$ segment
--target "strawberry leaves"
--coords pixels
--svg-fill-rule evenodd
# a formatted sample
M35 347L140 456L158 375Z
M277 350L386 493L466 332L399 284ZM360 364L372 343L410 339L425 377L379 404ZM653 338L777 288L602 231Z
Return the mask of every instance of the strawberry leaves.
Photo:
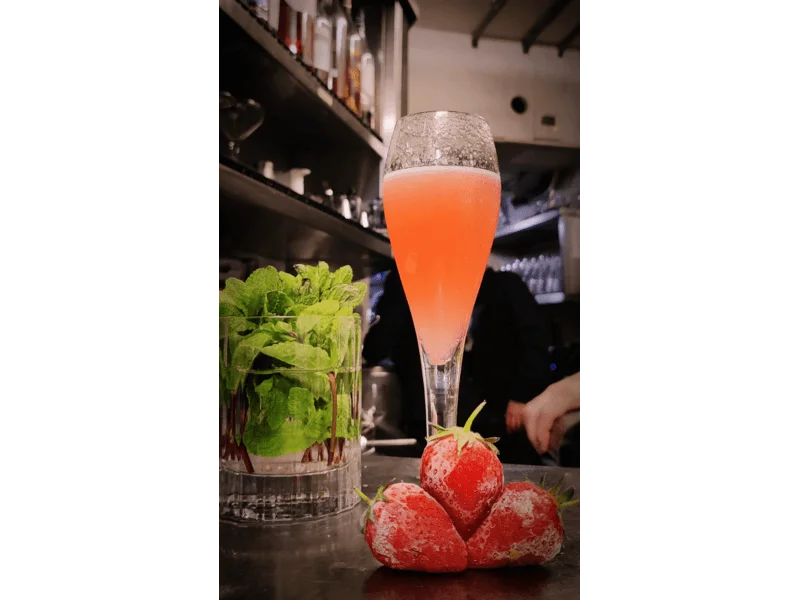
M560 514L562 509L578 505L580 501L579 499L572 499L576 490L572 487L568 488L563 492L560 491L564 481L564 477L562 476L556 485L548 489L545 486L546 474L543 474L538 485L541 488L545 490L555 501ZM530 480L527 478L524 480L534 485Z
M436 429L436 433L428 437L426 441L430 442L450 436L451 436L457 441L457 452L459 456L464 446L470 446L476 442L480 442L493 452L496 456L500 452L493 444L499 440L497 437L483 438L479 433L470 431L473 422L478 414L486 404L484 400L473 412L467 420L463 427L444 428L435 424L431 425Z

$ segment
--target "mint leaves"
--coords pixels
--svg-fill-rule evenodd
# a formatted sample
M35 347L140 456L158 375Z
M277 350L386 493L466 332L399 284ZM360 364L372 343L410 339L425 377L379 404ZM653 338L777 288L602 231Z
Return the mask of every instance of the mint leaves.
M284 342L262 347L261 352L291 366L306 370L328 370L332 363L329 355L324 349L307 344L298 342Z
M243 433L234 430L249 453L264 456L274 456L303 451L317 443L330 442L333 406L331 377L337 391L336 438L350 438L358 436L360 415L352 414L354 382L360 381L358 374L360 354L360 317L353 312L366 295L366 284L352 282L353 272L349 265L332 272L326 262L320 262L317 266L296 265L297 275L277 271L272 267L256 270L244 281L230 278L219 295L220 331L220 402L231 410L242 410Z

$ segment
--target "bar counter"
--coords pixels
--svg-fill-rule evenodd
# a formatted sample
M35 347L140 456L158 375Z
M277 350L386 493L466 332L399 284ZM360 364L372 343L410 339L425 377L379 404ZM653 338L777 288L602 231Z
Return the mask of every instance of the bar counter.
M580 505L563 511L565 537L562 552L552 561L541 567L489 570L470 570L457 574L430 574L393 571L381 565L371 554L360 532L361 519L366 506L362 504L340 515L290 524L268 525L243 525L220 520L220 599L250 598L287 600L346 599L400 600L409 599L488 600L525 598L570 600L579 598ZM362 489L371 498L378 486L392 480L419 483L419 459L372 455L363 458ZM579 469L504 465L505 483L527 479L537 482L546 473L548 482L554 484L564 475L564 487L573 486L579 498Z

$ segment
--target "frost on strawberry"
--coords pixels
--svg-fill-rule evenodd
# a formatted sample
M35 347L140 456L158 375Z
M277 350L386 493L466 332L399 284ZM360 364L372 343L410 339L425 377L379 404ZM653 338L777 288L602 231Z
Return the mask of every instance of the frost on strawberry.
M560 511L565 508L577 504L579 500L571 500L574 490L570 489L560 494L561 483L547 491L529 481L506 484L486 518L468 542L469 566L480 568L542 564L554 558L561 549L563 538L563 526Z
M488 513L493 503L500 493L503 485L503 468L497 456L498 452L493 443L497 438L484 438L476 432L471 431L472 422L485 405L484 401L472 413L463 427L443 428L437 426L437 432L429 438L421 460L420 479L422 487L440 503L450 516L460 535L467 540Z
M361 491L355 490L368 504L363 530L366 541L372 553L379 562L393 569L432 572L457 572L465 570L467 565L466 544L459 535L445 510L427 493L418 485L407 483L397 483L379 489L375 499L369 499Z

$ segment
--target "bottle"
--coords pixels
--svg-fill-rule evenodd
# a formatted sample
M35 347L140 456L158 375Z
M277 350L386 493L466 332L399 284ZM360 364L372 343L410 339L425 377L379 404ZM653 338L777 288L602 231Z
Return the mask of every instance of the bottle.
M268 17L268 23L270 28L277 34L279 30L280 16L282 0L269 0Z
M366 39L365 30L362 33L364 51L362 55L361 64L361 80L360 101L363 121L371 128L375 129L375 65L373 56L369 49Z
M314 39L313 66L316 74L327 86L331 70L332 49L331 45L332 39L332 27L330 17L332 13L332 0L321 0L319 7L317 16L314 21L314 31L313 35Z
M361 217L362 207L362 201L361 197L357 194L354 188L350 188L348 192L352 214L351 218L358 221Z
M345 103L356 115L361 116L360 97L360 77L362 46L363 42L360 31L363 27L363 13L360 13L358 20L359 24L354 32L353 30L348 37L348 62L347 66L348 88L348 94L345 99ZM345 8L350 10L351 6L350 0L345 0Z
M298 54L307 66L313 68L314 62L314 35L315 21L317 13L317 4L316 0L293 0L298 9L298 25L299 29L297 34L298 42Z
M263 22L268 23L269 19L269 8L270 0L247 0L247 5L255 12L256 16L259 20Z
M332 56L331 73L328 88L340 98L344 101L348 95L347 80L347 54L348 20L341 5L338 1L334 1L333 5L332 30L333 35L332 46Z
M353 214L351 209L351 205L349 200L346 194L340 194L338 201L338 211L344 218L348 219L352 219Z
M299 57L310 66L313 61L313 16L316 12L316 5L313 0L280 0L280 10L278 28L278 38L288 47L291 52Z
M278 37L281 42L288 47L292 53L297 54L298 52L298 12L295 7L294 0L280 0L280 9L278 29Z

